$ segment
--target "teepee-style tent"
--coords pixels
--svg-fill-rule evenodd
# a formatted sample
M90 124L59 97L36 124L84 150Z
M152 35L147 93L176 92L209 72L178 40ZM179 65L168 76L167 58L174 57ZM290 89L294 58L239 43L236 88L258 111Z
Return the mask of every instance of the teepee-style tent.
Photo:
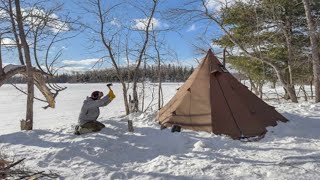
M239 139L243 137L251 137L264 135L267 131L265 127L278 125L276 121L286 122L288 120L275 110L275 108L267 104L250 91L227 71L210 50L209 50L206 56L196 70L192 73L188 79L179 89L175 95L158 113L157 120L161 126L168 127L175 125L187 129L198 131L204 131L211 132L215 134L223 134L231 136L234 139Z

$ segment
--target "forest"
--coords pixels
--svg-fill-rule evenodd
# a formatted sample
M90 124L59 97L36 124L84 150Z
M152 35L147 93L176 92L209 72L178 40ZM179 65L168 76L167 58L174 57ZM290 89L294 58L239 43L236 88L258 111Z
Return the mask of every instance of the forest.
M58 74L48 80L49 83L101 83L114 82L118 82L117 74L113 68L108 68L100 70L92 70L84 72L75 72ZM161 65L161 74L163 82L183 82L193 73L194 67L184 66L185 67L172 65ZM140 83L144 79L150 82L157 82L158 78L158 74L156 66L149 66L145 69L141 69L138 73L138 80ZM26 83L26 78L23 76L15 76L7 80L6 84L13 84ZM132 82L133 69L127 68L124 75L126 82Z

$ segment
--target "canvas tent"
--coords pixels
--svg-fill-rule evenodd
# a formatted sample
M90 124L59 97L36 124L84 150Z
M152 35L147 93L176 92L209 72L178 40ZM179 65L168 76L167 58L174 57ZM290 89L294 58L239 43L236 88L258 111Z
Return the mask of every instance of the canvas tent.
M211 132L215 134L223 134L228 135L234 139L239 139L243 137L251 137L264 135L267 131L265 127L277 125L277 121L287 122L287 119L277 112L274 107L270 106L260 99L250 91L227 71L210 50L209 50L206 56L199 66L190 76L187 80L179 89L175 95L164 107L159 110L157 117L157 121L164 127L176 126L197 131L204 131Z

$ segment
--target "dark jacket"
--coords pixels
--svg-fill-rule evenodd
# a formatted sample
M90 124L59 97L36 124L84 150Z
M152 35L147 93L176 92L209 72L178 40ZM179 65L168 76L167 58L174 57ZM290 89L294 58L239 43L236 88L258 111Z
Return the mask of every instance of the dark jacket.
M88 122L92 121L96 121L100 113L99 107L102 107L108 105L111 101L109 97L110 96L104 96L102 99L98 100L94 100L89 97L84 101L81 110L78 120L79 125L82 125Z

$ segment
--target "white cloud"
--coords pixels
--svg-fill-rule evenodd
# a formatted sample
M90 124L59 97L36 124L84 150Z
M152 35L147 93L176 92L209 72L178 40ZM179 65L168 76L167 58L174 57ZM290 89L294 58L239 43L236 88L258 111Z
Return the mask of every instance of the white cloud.
M5 18L9 17L9 15L5 10L1 9L0 12L0 18Z
M15 47L16 45L16 43L13 39L9 38L5 38L1 39L1 44L2 46L11 47Z
M226 0L206 0L205 4L208 9L212 11L219 11L221 8L222 7L226 5L228 1L229 2L231 1L229 0L230 1Z
M98 59L86 59L84 60L66 60L62 61L63 64L68 65L92 65L98 62L100 60Z
M142 19L133 19L134 23L133 28L139 30L145 30L147 26L147 24L149 20L149 18L146 18ZM167 28L168 26L168 24L162 24L158 19L154 18L151 19L150 30L158 29L157 28L163 27Z
M196 26L197 25L193 24L187 29L187 32L194 31L196 30Z
M119 21L115 18L109 23L112 25L113 25L117 27L121 27L121 25Z
M44 17L49 16L46 18L49 18L49 22L45 25L49 27L52 32L56 33L60 31L61 32L67 31L70 29L67 23L64 22L60 20L59 16L55 14L52 14L48 15L45 11L41 9L34 8L32 9L22 9L22 12L23 16L28 16L25 20L26 23L35 27L44 25L43 18L38 18L40 17Z
M58 72L60 73L64 73L79 72L83 72L89 70L88 68L81 66L76 66L74 67L64 67L59 69Z
M70 29L67 23L61 21L57 19L55 20L54 21L49 23L48 26L50 26L52 31L55 33L69 31Z
M235 3L236 0L206 0L205 3L205 4L208 9L208 10L213 11L219 11L222 7L229 6ZM249 3L249 0L239 0L246 3Z

